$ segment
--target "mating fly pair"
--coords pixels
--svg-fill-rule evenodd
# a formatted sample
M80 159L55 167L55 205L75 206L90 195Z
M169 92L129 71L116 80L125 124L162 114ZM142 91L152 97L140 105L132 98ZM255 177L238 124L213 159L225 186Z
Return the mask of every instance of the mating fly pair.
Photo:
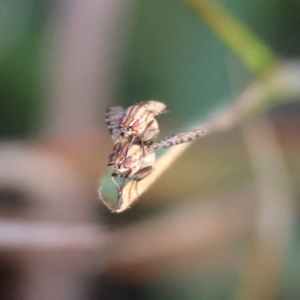
M118 190L119 205L122 205L122 194L123 188L127 178L137 182L142 179L152 172L152 167L155 161L155 151L149 151L148 146L152 145L159 133L159 126L154 116L167 112L166 106L163 102L151 101L142 102L129 107L126 110L120 106L108 108L105 115L106 123L114 143L113 153L109 157L108 165L113 167L113 172L111 177ZM120 177L122 180L121 186L115 181L114 177Z
M156 156L155 152L175 145L193 141L203 136L205 132L199 129L192 130L188 132L180 133L164 139L158 142L154 142L159 133L159 127L155 117L160 114L167 112L165 104L157 101L150 101L138 103L125 109L121 107L114 107L108 108L105 115L108 128L114 143L114 148L112 153L109 157L108 165L113 167L113 172L111 177L118 190L118 207L122 206L122 195L123 189L127 180L131 180L134 182L141 180L147 176L152 172ZM116 182L115 177L119 177L123 180L120 185Z

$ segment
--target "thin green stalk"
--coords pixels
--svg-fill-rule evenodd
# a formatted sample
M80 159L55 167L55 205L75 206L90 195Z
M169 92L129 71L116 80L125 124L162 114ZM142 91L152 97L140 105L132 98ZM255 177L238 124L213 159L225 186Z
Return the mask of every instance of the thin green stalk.
M261 39L257 36L248 28L218 4L217 4L210 0L209 1L203 0L186 0L188 4L192 7L225 44L233 50L248 68L252 70L255 74L259 75L271 69L276 65L278 61L277 57L270 47Z

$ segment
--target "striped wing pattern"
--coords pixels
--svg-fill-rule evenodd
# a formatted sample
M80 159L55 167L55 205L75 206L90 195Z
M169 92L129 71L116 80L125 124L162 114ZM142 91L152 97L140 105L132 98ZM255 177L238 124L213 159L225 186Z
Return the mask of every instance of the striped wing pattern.
M205 132L204 130L200 129L195 129L193 130L173 135L174 136L167 137L158 142L151 145L149 150L151 151L149 152L154 152L168 148L176 145L193 141L204 136Z
M120 135L119 122L119 118L121 118L125 111L126 110L122 107L120 106L116 106L114 107L110 107L106 110L105 115L105 121L111 136L114 142L118 139Z

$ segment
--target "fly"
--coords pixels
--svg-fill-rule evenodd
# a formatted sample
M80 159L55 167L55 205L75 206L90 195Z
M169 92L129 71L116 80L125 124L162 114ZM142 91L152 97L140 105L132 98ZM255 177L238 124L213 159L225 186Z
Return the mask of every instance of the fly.
M147 145L143 145L139 143L126 140L123 140L115 144L113 152L109 157L108 166L112 166L113 170L111 177L118 191L118 208L123 204L122 195L123 189L127 180L132 180L133 182L137 182L143 179L152 173L156 157L156 152L176 145L193 141L201 137L205 134L205 131L200 129L196 129L190 131L181 133L165 138L158 142ZM115 177L121 177L121 185L116 182Z
M110 107L106 110L105 117L108 128L114 143L118 143L122 138L130 139L132 143L135 139L140 142L144 144L150 144L155 140L159 133L159 127L157 122L155 118L157 115L162 114L167 112L166 105L160 101L148 100L150 101L141 102L131 106L126 109L119 106L114 107Z

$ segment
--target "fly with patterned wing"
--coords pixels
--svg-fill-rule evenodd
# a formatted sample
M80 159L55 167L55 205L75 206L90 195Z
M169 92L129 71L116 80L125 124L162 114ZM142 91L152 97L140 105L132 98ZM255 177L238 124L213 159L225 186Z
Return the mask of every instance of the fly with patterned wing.
M127 181L137 182L143 179L152 173L156 157L156 152L170 147L184 143L191 142L205 135L204 130L196 129L178 134L165 138L158 142L154 142L159 133L159 127L155 118L156 116L167 112L166 105L158 101L150 100L135 104L125 109L119 106L108 108L105 114L105 120L114 143L113 153L109 156L108 166L111 166L113 170L111 177L118 191L118 208L122 206L123 189ZM116 177L121 178L121 184L116 181ZM107 206L103 199L100 192L100 197Z
M127 108L126 110L120 106L108 108L105 114L105 120L113 140L115 144L122 138L131 139L132 141L136 139L142 143L146 143L150 144L155 140L159 133L159 127L155 117L156 116L167 112L166 105L158 101L150 100L148 101L141 102Z
M177 145L193 141L205 135L205 131L200 129L193 130L177 134L166 138L150 145L142 145L138 143L134 143L124 140L116 144L112 153L109 157L108 166L111 166L113 170L111 177L118 190L118 208L122 203L122 191L125 185L126 180L139 181L143 179L147 176L152 173L155 162L156 155L155 152ZM121 177L121 184L116 183L115 177Z

